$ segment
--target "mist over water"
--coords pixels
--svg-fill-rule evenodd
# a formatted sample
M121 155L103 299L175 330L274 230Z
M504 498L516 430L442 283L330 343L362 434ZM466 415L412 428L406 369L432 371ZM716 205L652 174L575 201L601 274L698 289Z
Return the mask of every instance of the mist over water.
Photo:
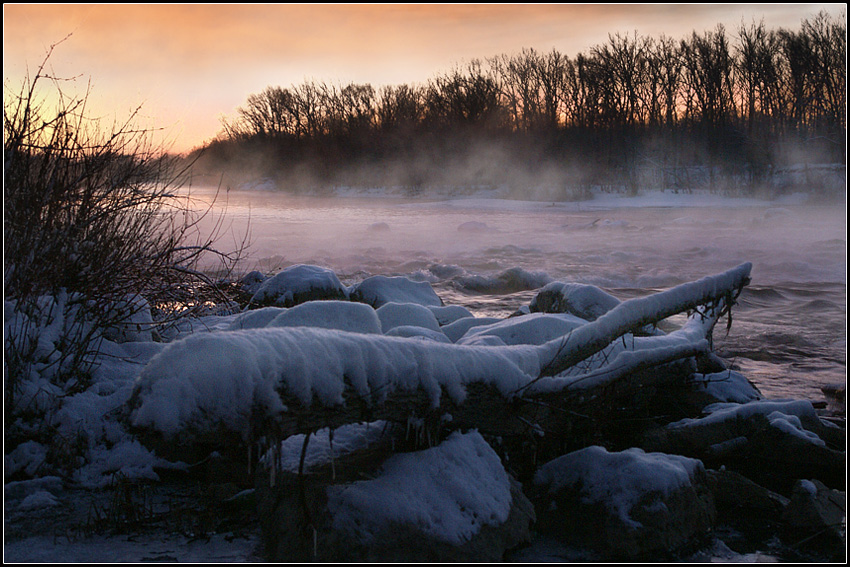
M371 275L402 275L431 283L446 304L463 304L477 315L506 317L531 301L537 289L549 281L571 281L596 285L625 300L727 270L743 262L753 262L752 281L739 299L728 338L723 324L715 332L715 345L720 354L740 368L770 398L824 399L820 386L846 381L846 208L842 205L820 206L800 204L801 199L774 202L661 193L629 198L603 195L595 200L571 203L524 202L493 199L409 200L398 198L349 197L335 198L297 197L277 192L232 190L218 196L215 211L225 211L225 227L238 238L250 226L251 239L250 256L242 270L258 269L270 274L298 262L330 267L348 286ZM212 197L213 191L195 190L194 195Z

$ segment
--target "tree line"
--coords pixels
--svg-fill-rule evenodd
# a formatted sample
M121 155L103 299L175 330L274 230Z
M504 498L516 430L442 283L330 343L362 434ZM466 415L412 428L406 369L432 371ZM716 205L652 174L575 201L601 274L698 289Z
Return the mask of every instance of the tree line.
M585 53L571 57L554 50L541 52L529 47L518 53L462 63L422 84L385 86L308 81L290 87L270 86L248 98L233 117L222 119L222 133L204 148L206 163L244 165L249 156L265 156L261 174L279 176L307 167L323 182L335 182L336 173L351 174L351 166L401 164L405 174L400 183L418 186L428 182L432 166L475 159L480 148L495 147L529 172L552 163L575 174L571 181L634 184L641 169L680 171L686 167L707 166L742 175L750 183L777 167L801 162L846 163L846 21L823 13L803 21L799 30L767 29L763 22L743 24L731 35L722 25L678 40L617 33ZM476 178L485 183L494 180L479 171ZM476 181L475 173L462 182Z

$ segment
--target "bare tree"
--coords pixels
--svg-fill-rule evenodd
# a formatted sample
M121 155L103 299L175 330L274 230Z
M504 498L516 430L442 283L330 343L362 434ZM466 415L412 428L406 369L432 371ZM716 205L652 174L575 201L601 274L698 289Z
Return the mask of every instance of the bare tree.
M780 110L778 90L780 85L779 74L780 70L778 58L780 54L778 37L776 33L766 30L763 22L739 27L736 66L737 75L739 80L742 102L741 114L746 120L748 134L752 137L755 133L755 125L767 122L767 118L773 117L780 118ZM779 132L765 132L769 134Z
M217 289L207 270L230 271L238 260L244 241L230 254L215 249L219 226L206 236L198 229L202 215L174 193L188 178L178 156L170 156L152 141L154 131L135 127L138 109L126 120L108 128L89 116L87 105L88 90L81 96L68 96L61 81L46 71L52 47L37 71L15 90L7 82L4 98L4 294L7 319L13 321L4 338L5 399L7 420L17 415L19 386L36 364L43 376L51 376L67 390L71 384L84 382L106 334L148 308L160 314L158 320L145 320L144 325L162 324L202 306L206 298L199 297L200 288ZM37 330L47 323L62 326L48 351Z

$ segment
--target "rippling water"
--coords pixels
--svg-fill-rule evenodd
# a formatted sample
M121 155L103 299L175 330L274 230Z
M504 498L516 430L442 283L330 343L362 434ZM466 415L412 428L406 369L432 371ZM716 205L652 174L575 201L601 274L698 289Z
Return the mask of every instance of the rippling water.
M431 282L446 304L462 304L478 315L507 316L532 299L536 288L551 280L595 284L624 300L726 270L744 262L753 262L752 282L739 299L730 333L717 329L714 341L721 355L735 363L769 397L823 399L820 386L846 381L846 207L821 206L673 195L602 199L579 203L534 203L479 199L433 201L362 198L300 198L272 192L232 191L219 197L217 211L226 206L225 227L238 236L251 226L251 266L271 273L294 263L318 264L333 269L347 285L374 274L403 275Z

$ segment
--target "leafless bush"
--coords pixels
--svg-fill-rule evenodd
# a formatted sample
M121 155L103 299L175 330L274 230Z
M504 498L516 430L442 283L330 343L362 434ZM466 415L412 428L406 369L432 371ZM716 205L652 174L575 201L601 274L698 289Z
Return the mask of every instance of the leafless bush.
M198 308L198 287L217 288L204 268L216 267L219 274L231 270L240 256L246 241L234 243L234 252L223 253L216 248L222 226L220 220L209 234L202 233L199 222L205 215L176 193L188 180L186 165L153 141L154 130L136 127L139 107L124 121L105 126L87 107L89 86L81 96L67 94L64 81L47 72L52 47L35 73L25 79L19 89L4 85L4 385L7 418L28 401L19 398L22 378L31 376L34 369L66 392L82 387L107 331L150 331L157 325ZM160 315L155 322L148 314L152 307Z

